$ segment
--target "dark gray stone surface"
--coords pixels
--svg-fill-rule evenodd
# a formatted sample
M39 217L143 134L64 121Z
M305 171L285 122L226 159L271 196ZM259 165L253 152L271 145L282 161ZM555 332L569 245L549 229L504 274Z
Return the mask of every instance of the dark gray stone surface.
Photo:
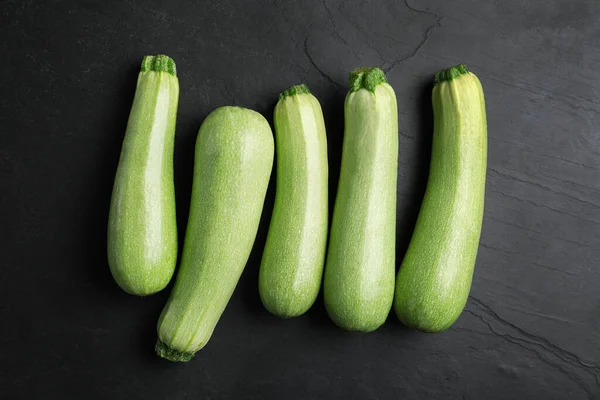
M0 242L2 247L0 289L0 392L5 399L70 398L103 399L436 399L600 399L600 61L600 2L592 0L518 1L240 1L236 2L98 1L4 1L0 2ZM172 364L154 357L155 323L169 291L147 298L128 297L113 283L106 261L106 222L113 178L142 55L164 52L177 61L181 87L176 144L176 177L180 234L182 238L188 211L195 136L204 117L217 106L231 104L254 108L270 118L279 91L304 81L322 103L328 130L332 199L338 178L347 74L357 66L382 65L398 96L400 136L398 199L398 258L402 257L411 233L426 182L432 129L430 98L433 72L464 61L481 80L486 94L489 129L489 164L484 228L471 296L464 314L449 331L432 336L405 329L393 316L373 334L345 334L328 320L321 299L305 316L284 322L263 310L256 290L257 272L273 199L272 185L256 245L240 284L209 344L187 365Z

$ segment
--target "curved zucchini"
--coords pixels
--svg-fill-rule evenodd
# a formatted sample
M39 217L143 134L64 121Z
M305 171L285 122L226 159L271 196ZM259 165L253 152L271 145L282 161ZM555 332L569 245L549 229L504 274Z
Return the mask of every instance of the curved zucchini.
M169 283L175 268L178 248L177 241L176 212L173 173L173 157L175 129L179 90L173 59L162 55L144 57L138 78L136 90L123 144L113 189L108 222L108 262L115 281L127 293L138 295L149 295L161 290Z
M213 111L202 124L196 141L194 173L190 211L182 258L174 288L158 322L158 341L155 349L159 356L174 361L187 361L207 343L236 286L250 254L256 235L273 162L274 147L272 133L268 123L258 112L238 107L222 107Z
M259 274L259 291L262 302L268 311L280 317L287 318L302 315L312 306L320 289L325 257L328 223L328 175L326 135L322 111L319 103L304 84L292 87L281 93L274 114L277 155L277 184L274 208Z
M487 154L487 127L483 91L479 80L461 64L436 74L432 99L434 115L434 135L429 180L413 236L397 277L394 306L397 316L405 325L427 332L443 331L452 325L464 309L470 290L482 224L484 201Z
M394 292L396 201L398 146L398 117L395 93L385 79L384 73L378 68L361 68L350 73L350 89L345 102L345 129L339 185L334 209L329 248L324 277L324 298L329 317L341 328L352 331L373 331L384 323L392 306Z

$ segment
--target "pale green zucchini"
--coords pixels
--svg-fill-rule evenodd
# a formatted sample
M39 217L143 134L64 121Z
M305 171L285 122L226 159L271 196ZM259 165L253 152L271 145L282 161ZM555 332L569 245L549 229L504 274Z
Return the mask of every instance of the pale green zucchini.
M197 137L195 153L194 175L189 216L181 263L173 290L158 322L158 341L156 347L157 354L172 361L187 361L207 343L236 286L247 261L256 236L273 162L274 145L272 133L267 121L258 112L238 107L222 107L213 111L202 124Z
M177 241L176 213L173 168L174 137L179 93L179 86L173 59L163 55L144 57L139 75L133 104L130 114L114 184L108 223L108 262L114 279L123 290L131 294L148 295L162 290L169 283L175 268L178 248Z
M434 135L429 180L412 239L397 276L394 307L398 317L405 325L427 332L443 331L452 325L464 309L470 290L482 224L484 204L487 152L487 126L483 91L479 80L461 64L436 74L432 98L434 117Z
M353 331L373 331L384 323L391 309L394 293L396 202L398 150L398 117L396 97L394 91L379 68L361 68L350 73L350 89L345 102L345 129L339 185L334 209L329 248L324 277L324 296L326 308L331 319L341 328Z
M277 158L277 181L275 202L259 275L259 291L262 302L268 311L280 317L289 318L303 314L312 306L320 289L325 258L328 223L328 173L326 132L320 104L304 84L292 87L281 93L274 112Z

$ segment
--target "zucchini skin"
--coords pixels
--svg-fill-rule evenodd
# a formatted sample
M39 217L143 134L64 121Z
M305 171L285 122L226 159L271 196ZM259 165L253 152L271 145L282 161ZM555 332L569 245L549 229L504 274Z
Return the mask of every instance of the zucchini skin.
M173 165L173 158L176 118L179 93L179 86L175 71L175 63L167 55L145 56L138 78L134 100L130 114L114 183L109 215L107 246L108 260L111 272L118 285L127 293L138 295L149 295L161 290L169 283L175 268L178 250Z
M247 261L256 236L273 163L274 146L272 133L268 123L258 112L238 107L221 107L209 114L200 128L196 142L194 172L190 211L181 263L172 293L159 319L157 329L159 339L155 348L158 355L172 361L187 361L207 343L235 288Z
M394 292L395 266L396 209L398 149L398 115L396 97L394 91L379 68L360 68L350 74L350 89L345 102L345 129L340 176L331 229L329 248L324 277L324 298L327 311L334 323L345 330L369 332L375 330L384 323L391 309Z
M276 191L274 207L259 274L259 292L262 303L269 312L284 319L304 314L314 303L320 290L325 258L328 224L328 178L327 143L324 120L320 104L304 84L290 88L282 93L274 111L277 158L277 172Z
M427 187L412 239L397 276L394 306L396 314L405 325L426 332L440 332L451 326L463 311L470 291L482 225L484 205L487 153L487 127L483 92L479 79L461 65L437 73L432 98L434 117L434 129L430 172Z

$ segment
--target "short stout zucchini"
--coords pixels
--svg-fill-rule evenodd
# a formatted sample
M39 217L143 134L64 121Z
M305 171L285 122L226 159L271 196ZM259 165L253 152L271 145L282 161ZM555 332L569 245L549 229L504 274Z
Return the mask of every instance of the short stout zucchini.
M281 93L274 112L277 158L277 174L275 202L259 275L259 293L265 308L275 315L285 318L298 316L306 312L313 304L320 289L325 258L328 223L328 180L327 147L324 121L320 104L304 84L289 88Z
M462 312L469 294L478 247L483 216L487 153L487 136L486 117L483 91L479 80L461 64L436 74L432 98L434 117L433 144L430 171L427 187L412 239L397 276L394 307L398 317L405 325L427 332L440 332L451 326Z
M130 294L147 295L160 291L168 284L174 272L178 250L173 169L174 140L179 87L173 60L163 55L144 57L138 78L134 100L130 114L113 188L108 225L108 261L113 276L119 286Z
M398 148L398 117L396 97L393 89L386 81L383 71L378 68L360 68L350 74L350 89L345 102L345 129L339 185L334 209L329 248L324 277L324 296L326 308L331 319L341 328L352 331L373 331L384 323L391 309L394 293L396 202Z
M199 130L196 145L193 183L190 210L181 263L173 290L158 322L158 341L155 349L159 356L174 361L188 361L200 349L206 345L235 288L247 261L256 236L273 162L274 147L272 133L268 122L258 112L238 107L221 107L210 113Z

